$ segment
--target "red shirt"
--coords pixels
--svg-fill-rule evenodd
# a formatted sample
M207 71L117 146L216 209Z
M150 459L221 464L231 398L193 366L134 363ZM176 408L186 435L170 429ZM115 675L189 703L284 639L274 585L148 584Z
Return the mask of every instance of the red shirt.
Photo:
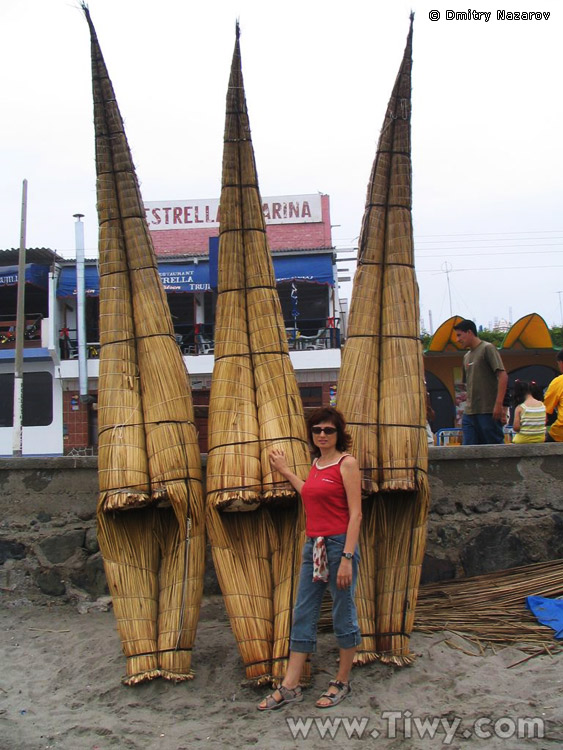
M330 536L347 532L349 521L349 508L340 468L341 461L349 454L344 454L338 461L325 467L318 467L316 458L304 484L301 493L306 515L306 534L311 537L322 536Z

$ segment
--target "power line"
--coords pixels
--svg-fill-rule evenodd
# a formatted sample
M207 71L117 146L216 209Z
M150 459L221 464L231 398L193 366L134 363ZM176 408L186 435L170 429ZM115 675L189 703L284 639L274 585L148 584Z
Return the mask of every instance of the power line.
M481 236L504 235L527 234L545 234L557 232L563 232L563 230L523 230L525 231L509 232L487 232L465 233L437 234L415 235L415 239L422 237L468 237L472 236L476 237Z
M476 252L470 253L448 254L448 257L465 257L488 256L500 256L519 255L521 254L526 255L530 255L529 251L524 251L520 252L515 250L514 251L502 252L494 252L486 253ZM420 253L415 253L417 258L441 258L446 257L444 253L436 255L427 255ZM544 254L557 254L563 252L562 250L551 250L547 251L543 250L536 253L537 255ZM491 248L496 247L502 247L500 246L490 246ZM533 247L541 247L540 245L536 246L530 246ZM471 249L469 248L457 248L460 249ZM526 246L518 246L522 248ZM478 248L480 250L486 248Z
M500 270L505 272L518 271L533 269L563 268L563 265L545 265L541 266L537 265L531 265L527 266L523 266L508 268L506 266L498 267L486 267L456 268L452 270L452 273L459 272L484 271ZM420 269L416 268L416 273L427 273L440 274L444 272L438 271L434 269Z

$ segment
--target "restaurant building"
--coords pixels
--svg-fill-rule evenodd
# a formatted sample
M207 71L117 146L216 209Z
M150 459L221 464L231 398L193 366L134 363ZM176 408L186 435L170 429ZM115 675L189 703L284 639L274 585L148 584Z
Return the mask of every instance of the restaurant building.
M59 455L75 452L95 452L97 440L97 403L99 340L99 277L96 259L86 260L84 270L85 285L86 373L82 373L82 383L87 382L87 393L80 393L76 262L65 260L49 249L27 250L26 283L26 336L24 354L23 454ZM310 194L263 198L263 208L290 351L304 405L313 406L329 403L334 393L345 326L339 298L334 249L332 245L329 195ZM207 409L213 367L214 333L218 260L219 200L191 200L145 203L146 215L157 257L158 269L168 300L176 337L190 376L202 451L207 448ZM0 255L0 456L12 453L14 342L18 252L7 250Z

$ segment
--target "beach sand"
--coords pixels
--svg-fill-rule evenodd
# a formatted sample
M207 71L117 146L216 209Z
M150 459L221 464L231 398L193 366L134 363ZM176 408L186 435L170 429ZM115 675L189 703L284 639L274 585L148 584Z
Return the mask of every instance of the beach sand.
M259 713L255 706L267 690L241 686L244 676L242 666L220 595L204 598L193 658L195 680L175 685L160 679L135 687L123 687L120 682L125 665L112 611L79 614L76 606L3 606L0 612L1 652L0 693L0 749L5 750L183 750L194 748L301 748L332 747L416 750L445 747L515 750L532 746L549 750L563 747L563 657L538 656L511 667L528 655L514 646L479 653L471 643L450 633L412 634L412 650L419 656L412 667L397 669L378 663L352 671L352 696L330 710L315 709L314 702L334 674L337 652L333 635L321 633L311 689L306 690L304 701L272 712ZM533 717L543 722L544 738L531 739L531 728L524 719ZM420 722L426 718L439 726L434 737L420 737ZM477 737L473 724L481 716L483 724ZM445 644L452 641L471 655ZM357 719L355 735L350 721Z

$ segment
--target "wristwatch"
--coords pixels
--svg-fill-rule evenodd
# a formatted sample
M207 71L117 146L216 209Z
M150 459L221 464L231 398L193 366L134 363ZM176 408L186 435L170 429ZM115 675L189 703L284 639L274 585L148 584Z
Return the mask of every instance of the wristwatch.
M346 560L351 560L353 557L353 553L347 552L343 552L342 555L342 557L348 559Z

